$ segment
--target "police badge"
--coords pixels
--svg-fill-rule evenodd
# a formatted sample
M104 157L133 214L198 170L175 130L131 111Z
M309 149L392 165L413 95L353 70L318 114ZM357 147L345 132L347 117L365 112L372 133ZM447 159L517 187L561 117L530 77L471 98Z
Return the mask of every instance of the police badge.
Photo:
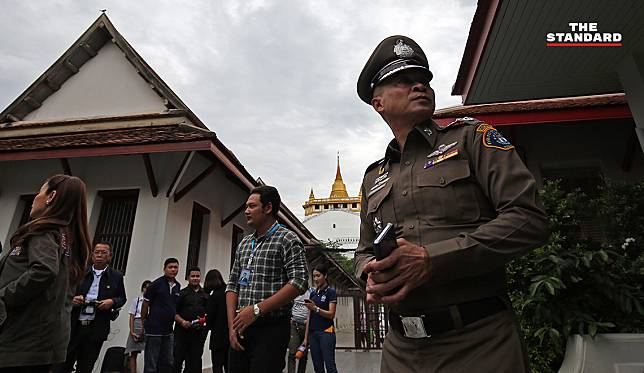
M374 230L376 234L380 234L383 228L382 226L382 222L376 215L373 220L373 224Z
M414 50L408 45L404 43L402 39L398 39L393 49L393 50L396 55L397 56L401 58L408 58L414 55Z

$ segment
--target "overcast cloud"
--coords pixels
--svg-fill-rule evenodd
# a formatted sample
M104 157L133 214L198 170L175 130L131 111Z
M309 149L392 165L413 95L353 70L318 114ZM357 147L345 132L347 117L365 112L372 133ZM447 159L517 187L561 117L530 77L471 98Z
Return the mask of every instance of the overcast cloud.
M475 1L434 0L404 1L306 1L302 0L278 1L143 1L46 1L2 0L3 20L0 25L0 106L4 108L53 63L99 15L104 8L116 27L144 59L240 160L251 174L278 188L287 206L299 217L303 216L302 205L312 187L317 197L328 197L335 174L336 151L340 152L343 178L351 195L357 195L365 167L382 156L392 134L372 108L360 101L355 90L357 78L366 60L378 43L388 35L403 34L414 38L428 54L438 108L460 104L460 97L450 97L476 6Z

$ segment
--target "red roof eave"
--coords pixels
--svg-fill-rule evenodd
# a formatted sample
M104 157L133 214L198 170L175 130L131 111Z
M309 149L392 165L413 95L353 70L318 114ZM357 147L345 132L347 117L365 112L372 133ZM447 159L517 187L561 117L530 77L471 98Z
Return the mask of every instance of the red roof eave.
M505 126L531 124L540 124L570 122L575 122L612 119L625 119L632 118L632 113L627 105L620 105L616 106L575 108L567 109L540 111L508 112L498 113L484 113L473 115L475 118L495 126ZM447 125L458 117L447 117L434 119L439 125Z
M0 161L25 160L36 160L62 158L71 158L121 155L151 153L158 153L199 150L210 150L211 140L202 140L198 141L169 143L151 144L143 144L112 146L106 146L75 148L50 149L44 150L18 151L0 152Z

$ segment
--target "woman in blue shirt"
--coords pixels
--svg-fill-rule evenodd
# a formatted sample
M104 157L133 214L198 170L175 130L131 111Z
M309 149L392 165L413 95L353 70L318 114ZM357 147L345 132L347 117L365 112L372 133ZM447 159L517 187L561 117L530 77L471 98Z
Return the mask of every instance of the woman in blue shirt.
M326 373L337 373L335 362L335 354L336 338L334 324L333 320L335 316L337 301L336 291L328 286L327 279L328 268L322 264L314 266L313 273L313 279L316 286L315 290L311 292L310 298L305 300L305 304L309 310L308 328L308 332L305 338L309 343L314 369L316 373L324 373L326 368Z

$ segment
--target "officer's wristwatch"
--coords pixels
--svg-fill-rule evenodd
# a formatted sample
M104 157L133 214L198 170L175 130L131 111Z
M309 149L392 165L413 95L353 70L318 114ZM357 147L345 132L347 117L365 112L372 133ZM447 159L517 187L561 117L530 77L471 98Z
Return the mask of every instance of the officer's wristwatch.
M253 313L255 318L259 317L261 314L261 309L260 309L258 304L254 304L253 307Z

